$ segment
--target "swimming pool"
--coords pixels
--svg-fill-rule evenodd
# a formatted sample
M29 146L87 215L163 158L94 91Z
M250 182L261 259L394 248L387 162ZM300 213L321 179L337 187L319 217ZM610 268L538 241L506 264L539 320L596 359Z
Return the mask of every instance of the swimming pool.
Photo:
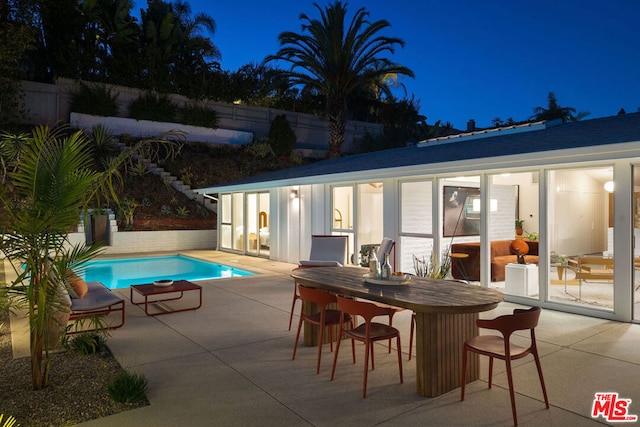
M86 281L99 281L111 289L126 288L134 284L140 284L151 283L156 280L166 279L177 280L200 280L246 276L251 276L255 273L233 267L200 260L182 255L173 255L169 256L149 257L114 259L94 260L86 264L86 268L81 277Z

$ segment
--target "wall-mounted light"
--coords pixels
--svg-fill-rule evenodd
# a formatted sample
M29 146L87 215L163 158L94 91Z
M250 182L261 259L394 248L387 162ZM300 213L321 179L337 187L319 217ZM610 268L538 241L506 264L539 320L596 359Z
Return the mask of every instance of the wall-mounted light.
M297 199L298 197L298 191L297 189L293 189L290 191L290 195L291 199Z
M612 193L614 190L614 182L612 181L608 181L604 183L604 188L607 192Z

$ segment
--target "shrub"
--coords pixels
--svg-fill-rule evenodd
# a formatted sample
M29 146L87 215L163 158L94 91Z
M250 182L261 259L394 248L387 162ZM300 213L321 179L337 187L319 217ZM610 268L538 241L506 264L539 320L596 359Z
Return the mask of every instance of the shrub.
M269 135L269 142L276 156L289 157L295 146L296 140L296 136L291 127L285 115L282 114L275 117L270 126Z
M78 91L72 94L71 107L71 111L74 112L106 117L117 116L118 110L116 102L118 94L113 95L111 89L101 86L90 87L82 82Z
M148 120L162 122L176 122L176 114L178 109L175 103L173 103L167 95L160 95L148 92L131 102L129 109L129 116L138 120Z
M64 335L62 342L63 348L70 353L74 353L82 355L96 354L106 348L106 344L104 336L97 333L85 333L77 335Z
M176 215L182 218L186 218L188 216L189 212L189 210L184 206L176 208Z
M268 142L254 142L245 146L248 153L251 155L262 158L274 156L275 154L271 146Z
M181 120L180 122L186 125L198 126L216 129L218 126L218 118L216 112L205 107L194 105L186 105L180 109Z
M135 374L127 372L124 372L108 386L107 391L113 400L120 403L131 403L140 401L144 399L148 384L147 379L141 374Z

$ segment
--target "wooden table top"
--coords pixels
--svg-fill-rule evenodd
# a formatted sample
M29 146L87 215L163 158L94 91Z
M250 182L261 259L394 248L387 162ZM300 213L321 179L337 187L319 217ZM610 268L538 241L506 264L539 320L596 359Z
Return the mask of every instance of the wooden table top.
M291 276L300 284L331 291L342 295L363 298L413 310L417 312L434 313L473 313L491 310L504 300L504 295L499 291L469 284L445 280L439 280L413 276L407 285L378 285L365 283L363 275L368 273L368 269L353 267L314 267L312 268L297 268L292 271Z

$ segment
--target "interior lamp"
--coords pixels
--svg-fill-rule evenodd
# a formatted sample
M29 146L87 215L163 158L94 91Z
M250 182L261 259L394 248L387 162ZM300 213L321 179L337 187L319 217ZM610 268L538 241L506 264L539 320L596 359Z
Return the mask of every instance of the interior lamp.
M472 202L472 211L475 212L480 212L481 208L481 200L479 199L474 199ZM497 199L490 199L490 211L494 212L497 211L497 205L498 207Z
M607 192L612 193L614 190L614 182L612 181L608 181L604 183L604 188Z

